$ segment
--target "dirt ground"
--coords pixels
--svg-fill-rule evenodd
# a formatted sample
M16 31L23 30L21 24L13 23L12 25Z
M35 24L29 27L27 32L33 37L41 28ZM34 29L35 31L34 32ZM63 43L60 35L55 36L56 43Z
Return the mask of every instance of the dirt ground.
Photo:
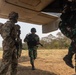
M17 75L73 75L75 73L74 69L71 68L67 66L63 60L63 57L67 54L67 50L60 50L54 49L52 50L38 50L38 56L36 60L35 59L35 64L36 70L31 70L31 66L29 61L28 52L29 51L24 51L23 49L22 54L22 55L19 60L18 72ZM0 51L0 59L2 56L2 51ZM74 56L73 58L73 65L74 63Z

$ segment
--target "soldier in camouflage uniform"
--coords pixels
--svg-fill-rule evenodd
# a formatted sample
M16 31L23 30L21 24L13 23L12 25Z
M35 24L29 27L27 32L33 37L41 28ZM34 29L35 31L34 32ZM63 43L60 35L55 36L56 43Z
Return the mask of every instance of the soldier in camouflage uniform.
M71 42L68 53L63 59L68 66L72 68L74 68L73 64L72 63L72 58L74 54L75 52L76 54L76 4L75 0L71 0L71 2L69 1L67 1L67 4L65 6L61 16L61 20L62 20L59 25L59 27L61 31L66 37L70 38L72 42Z
M17 35L15 31L16 31L15 28L15 24L17 21L18 17L18 13L14 12L11 12L8 17L9 18L9 22L8 20L2 27L2 30L1 35L3 39L3 44L2 42L3 48L3 53L2 60L0 68L0 75L6 75L7 72L9 68L10 65L11 69L10 75L16 75L17 71L18 60L17 57L17 49L15 44L16 40L15 42L16 36Z
M36 29L34 28L32 28L31 31L31 33L26 35L26 36L24 40L24 42L27 42L29 52L30 62L32 66L32 70L35 70L34 61L36 59L37 55L37 50L39 42L39 36L34 33L36 33Z

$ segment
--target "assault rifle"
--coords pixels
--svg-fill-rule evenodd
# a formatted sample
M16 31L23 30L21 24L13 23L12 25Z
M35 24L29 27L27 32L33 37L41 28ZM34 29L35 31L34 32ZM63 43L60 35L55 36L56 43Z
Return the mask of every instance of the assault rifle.
M37 44L43 47L43 43L42 45L40 42Z

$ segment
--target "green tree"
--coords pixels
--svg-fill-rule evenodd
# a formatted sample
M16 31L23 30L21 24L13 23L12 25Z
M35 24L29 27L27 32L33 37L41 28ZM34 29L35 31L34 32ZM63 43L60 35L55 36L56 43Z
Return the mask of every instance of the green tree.
M54 37L51 33L51 37L49 36L48 38L46 37L40 41L45 45L43 46L46 48L48 48L51 49L49 48L54 49L56 48L57 49L61 49L68 48L71 41L69 41L71 40L66 37L60 32L58 32L56 36L58 37ZM49 40L51 41L48 41ZM42 41L43 41L44 42L42 42Z

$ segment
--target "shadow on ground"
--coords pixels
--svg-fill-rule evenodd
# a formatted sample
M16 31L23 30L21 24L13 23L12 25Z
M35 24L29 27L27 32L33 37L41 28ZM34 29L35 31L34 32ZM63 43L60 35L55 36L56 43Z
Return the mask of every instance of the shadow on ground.
M29 56L21 56L19 59L19 63L24 62L30 61L29 60Z
M39 69L33 70L32 71L30 66L27 66L29 67L19 65L18 67L18 71L17 75L57 75L59 74L55 74L55 73L42 70Z
M19 63L24 62L30 61L30 57L28 56L21 56L19 59ZM37 57L37 61L38 60L44 61L45 59Z
M17 75L59 75L52 72L42 70L38 69L34 70L31 70L31 66L26 67L26 66L19 65L18 67L18 71ZM25 57L21 57L24 58L25 60ZM1 63L1 58L0 61ZM23 62L25 61L20 61ZM26 61L27 61L27 60L26 59ZM9 72L8 73L9 75Z
M21 56L19 59L19 63L24 62L25 62L29 61L29 57L25 56ZM3 59L0 59L0 64L2 60Z

